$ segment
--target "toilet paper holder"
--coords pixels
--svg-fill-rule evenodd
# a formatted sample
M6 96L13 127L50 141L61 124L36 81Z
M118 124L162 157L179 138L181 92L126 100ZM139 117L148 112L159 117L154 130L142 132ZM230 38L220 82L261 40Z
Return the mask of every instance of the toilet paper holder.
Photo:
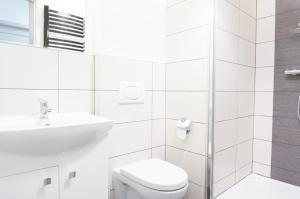
M189 136L191 132L191 127L192 121L188 119L187 119L184 117L177 121L177 125L176 125L179 130L180 128L181 134L180 136L178 133L179 138L181 139L185 139L187 135L188 136ZM183 130L185 135L182 135L182 132Z

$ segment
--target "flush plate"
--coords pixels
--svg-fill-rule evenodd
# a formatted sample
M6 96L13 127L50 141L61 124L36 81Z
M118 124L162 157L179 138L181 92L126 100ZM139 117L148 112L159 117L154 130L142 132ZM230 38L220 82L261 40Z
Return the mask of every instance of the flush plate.
M144 103L144 83L142 82L120 82L119 96L119 104L140 104Z

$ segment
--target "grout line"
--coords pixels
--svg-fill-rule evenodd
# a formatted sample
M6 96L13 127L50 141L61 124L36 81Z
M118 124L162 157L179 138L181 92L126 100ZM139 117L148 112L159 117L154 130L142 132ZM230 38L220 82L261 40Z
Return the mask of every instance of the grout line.
M254 116L253 117L253 122L252 127L253 125L252 132L252 158L251 173L253 173L253 169L254 151L254 146L255 128L255 119L256 95L256 88L257 70L257 38L257 27L258 18L257 20L258 8L258 0L256 0L256 9L255 32L255 63L254 80L254 94L253 107L254 111L253 109Z
M152 148L147 148L143 149L131 152L117 155L115 156L111 156L107 159L111 159L120 157L128 155L131 155L137 153L144 152L150 150L150 152Z
M250 43L254 45L256 44L256 41L252 41L248 39L243 37L240 35L233 32L227 30L221 27L217 27L218 30L225 32L234 36L240 39Z
M227 90L216 90L217 93L253 93L256 91L254 90L250 91L252 90L246 91L248 90L243 91L239 91L229 90L225 91Z
M272 17L276 17L276 15L267 15L269 16L260 17L258 18L257 16L257 21L261 20Z
M253 66L246 65L235 62L229 61L228 60L216 59L218 61L222 62L229 63L241 66L251 68L255 68L255 65Z
M200 57L196 58L190 59L185 59L173 61L166 61L166 65L174 64L179 63L189 62L194 61L208 60L208 57Z
M222 120L218 120L214 122L216 123L220 123L234 120L242 119L254 117L254 115L246 115L248 116L244 116L233 118Z
M195 30L199 29L204 28L207 26L209 26L209 24L202 24L204 25L194 26L196 27L187 28L182 30L167 34L166 37L176 36L176 35L184 33Z
M181 119L182 118L178 118L176 119L177 118L172 118L166 117L166 121L167 120L177 121ZM207 121L205 124L204 122L192 121L192 123L200 124L207 125L208 125Z
M259 162L253 161L253 163L254 163L266 166L271 166L271 165Z
M177 147L170 145L166 145L166 147L168 147L179 150L190 153L200 156L207 158L207 155L199 153L194 152L192 151Z
M227 0L224 0L231 5L236 8L240 11L247 15L253 19L257 20L256 19L256 18L252 16L251 15L240 8L240 0L239 2L239 6L238 6ZM257 11L256 12L257 14Z
M232 147L236 147L236 149L238 145L244 144L250 141L253 141L253 138L250 138L244 141L240 142L237 142L237 140L235 144L225 148L218 151L215 151L215 154L217 154L225 151L234 148Z

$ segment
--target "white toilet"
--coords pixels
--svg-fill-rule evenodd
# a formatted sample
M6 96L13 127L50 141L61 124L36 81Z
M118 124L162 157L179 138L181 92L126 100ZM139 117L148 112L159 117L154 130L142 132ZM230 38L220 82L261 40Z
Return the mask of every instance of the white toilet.
M113 172L114 199L182 199L186 193L188 186L188 176L186 172L182 169L174 165L164 161L156 159L149 159L130 164L116 169Z

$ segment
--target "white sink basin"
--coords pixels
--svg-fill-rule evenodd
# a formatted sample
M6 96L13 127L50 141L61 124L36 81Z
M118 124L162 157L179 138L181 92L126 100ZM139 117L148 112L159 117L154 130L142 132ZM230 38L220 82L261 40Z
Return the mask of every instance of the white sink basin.
M112 122L111 120L85 113L68 113L66 114L49 114L49 118L42 121L36 116L28 116L6 117L0 118L0 151L25 154L33 154L40 155L38 154L56 153L66 151L89 143L98 140L98 138L104 137L112 127Z

